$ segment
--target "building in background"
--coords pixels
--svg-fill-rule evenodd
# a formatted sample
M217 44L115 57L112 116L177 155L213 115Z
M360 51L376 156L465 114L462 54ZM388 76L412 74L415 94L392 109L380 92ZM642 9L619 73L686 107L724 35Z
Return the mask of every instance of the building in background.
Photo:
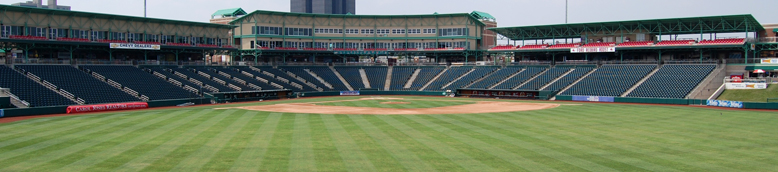
M355 0L291 0L291 8L290 12L295 13L304 13L327 14L356 14L355 9Z
M48 4L44 6L42 0L32 0L34 1L29 1L11 4L14 6L30 7L35 8L46 8L51 9L66 10L70 11L72 7L68 6L63 6L57 5L57 0L48 0Z

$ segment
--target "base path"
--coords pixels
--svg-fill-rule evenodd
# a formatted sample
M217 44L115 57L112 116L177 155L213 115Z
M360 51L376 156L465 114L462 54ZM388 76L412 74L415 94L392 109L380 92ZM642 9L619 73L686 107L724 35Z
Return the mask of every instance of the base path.
M393 108L358 107L344 106L335 106L317 105L309 103L295 103L255 106L235 107L239 109L273 112L294 113L336 114L353 114L376 115L414 115L437 114L460 114L483 113L511 112L520 111L538 110L552 108L560 106L559 104L535 103L501 102L485 101L479 101L474 104L460 105L442 107L428 108L397 109Z

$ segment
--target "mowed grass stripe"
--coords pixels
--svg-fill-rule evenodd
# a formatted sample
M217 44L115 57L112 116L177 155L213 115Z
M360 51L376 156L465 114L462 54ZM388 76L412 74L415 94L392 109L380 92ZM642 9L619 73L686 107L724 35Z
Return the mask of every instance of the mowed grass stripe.
M310 134L310 129L308 120L309 116L308 114L296 114L295 117L292 139L289 166L288 170L293 172L300 171L316 171L316 167L315 156L312 147L313 147Z
M549 157L559 160L586 170L593 171L619 171L612 168L596 163L570 155L565 153L554 150L545 146L542 146L532 142L520 139L497 132L480 127L472 124L459 121L453 124L471 131L475 131L482 134L492 137L499 140L516 145L543 155ZM457 115L465 118L478 122L478 119L474 120L475 117L466 114L464 115ZM485 122L490 126L501 128L506 126L495 126L500 124Z
M258 169L263 164L264 156L267 151L269 144L275 133L278 123L281 118L281 113L271 113L264 121L259 129L255 133L251 140L247 143L245 148L236 160L229 171L258 171Z
M135 147L161 135L171 130L202 116L205 113L195 113L197 114L188 115L184 118L176 120L165 125L131 139L126 139L119 144L97 153L92 154L77 161L62 167L55 171L84 171L94 165L110 159L113 157L118 156ZM179 116L190 111L186 110L172 112L174 113L170 113Z
M362 130L360 125L370 123L362 123L352 118L359 115L337 115L333 117L335 117L341 125L355 141L355 143L360 147L358 148L362 150L378 171L398 171L399 167L403 166L398 160L393 157L391 153L381 147L376 145L380 145L381 140L373 140L366 132Z
M437 171L433 167L426 163L414 153L423 153L419 151L412 151L405 147L407 146L414 146L410 144L402 144L397 141L395 137L392 137L388 135L383 131L363 118L362 119L354 118L358 116L350 116L355 123L357 125L373 140L384 150L387 152L407 170L410 171ZM383 163L381 162L375 162L378 163ZM341 124L337 124L338 126Z
M534 161L511 152L474 138L462 134L456 131L451 129L444 126L439 125L429 121L418 116L405 116L405 117L451 137L458 141L469 145L473 148L481 150L501 159L506 162L510 163L524 170L529 171L557 171L557 170L546 165ZM502 171L516 171L520 169L508 169ZM430 115L434 117L438 117L441 115Z
M586 143L581 143L584 144L606 146L608 148L602 148L614 151L619 151L630 152L628 153L613 153L616 154L621 154L646 161L655 163L659 165L670 167L674 169L686 171L708 171L697 165L693 164L688 164L687 160L682 160L677 157L670 156L658 151L647 150L643 147L638 147L634 146L622 136L616 137L601 135L593 133L586 127L569 127L569 124L554 120L542 119L535 120L525 119L515 119L513 118L493 115L491 116L498 120L505 121L504 124L513 126L517 123L528 124L547 124L549 125L537 126L532 126L538 128L542 127L551 128L555 128L554 132L558 133L569 139L575 139Z
M291 114L282 113L276 132L270 142L267 148L269 150L265 153L263 163L255 163L255 166L259 166L259 171L288 171L290 158L293 131L295 115Z
M207 143L203 145L195 152L190 154L187 158L180 162L170 171L199 171L203 165L210 161L212 157L226 145L228 141L232 139L235 135L239 131L257 114L257 112L251 111L246 111L240 118L231 124L221 132L214 137Z
M0 140L7 140L11 138L22 136L30 135L30 133L39 133L43 131L49 130L52 128L58 128L63 126L76 124L92 118L98 115L83 115L79 116L63 118L52 117L46 118L42 118L30 119L3 124L0 124L0 131L5 131L0 133ZM20 130L17 128L25 128L24 130Z
M475 125L487 125L494 126L507 131L527 136L563 147L567 148L567 152L572 153L570 150L578 151L577 155L586 155L578 158L585 158L591 161L600 161L605 164L610 164L607 166L613 166L610 168L619 168L619 170L627 170L639 168L650 171L677 171L679 170L648 162L635 158L622 155L612 152L588 146L587 144L582 144L578 142L572 142L554 137L548 135L551 133L534 132L531 130L543 130L548 128L544 126L536 126L519 129L508 125L504 125L493 123L482 123L485 122L480 120L481 124L472 124ZM435 116L435 118L454 124L460 124L464 122L442 116ZM529 123L521 123L524 124L531 124ZM545 145L548 147L552 145Z
M139 121L134 125L122 128L121 130L111 132L100 136L94 137L82 136L87 138L83 142L55 151L12 165L2 169L0 171L25 171L31 168L40 166L51 161L79 152L86 149L89 149L96 145L119 138L138 130L158 123L176 116L178 114L168 114L164 115L161 115ZM157 114L153 112L140 115L138 116L143 116L150 117Z
M422 133L403 123L398 121L393 118L389 116L378 116L379 119L381 119L393 127L404 133L410 137L425 145L429 148L437 152L442 155L466 169L470 171L496 171L493 168L480 162L448 145Z
M657 130L672 131L678 131L689 132L688 126L680 124L686 121L694 121L698 119L684 119L684 117L674 117L671 122L669 121L665 123L667 125L656 126L634 125L629 125L621 128L616 131L611 131L611 133L628 133L631 135L639 134L651 141L662 141L656 144L648 145L651 146L664 145L663 148L681 152L688 152L684 155L690 158L695 158L699 161L710 161L712 158L727 165L718 166L715 164L709 164L712 168L721 169L725 171L733 171L732 167L736 166L740 168L751 169L773 169L774 165L760 162L755 160L751 160L740 158L734 159L730 157L742 157L740 156L752 157L752 155L745 153L741 153L732 148L738 145L753 145L752 143L740 144L734 144L731 146L715 146L726 140L711 140L697 137L697 136L684 134L680 136L673 136L674 133L681 133L679 132L661 132L662 137L657 136ZM694 144L690 141L701 142L706 144ZM621 127L623 125L613 125ZM677 143L675 144L665 144L667 143ZM725 149L730 151L720 151ZM702 133L706 131L698 131ZM734 154L742 154L740 155L732 155Z
M314 151L316 166L318 171L347 171L348 169L345 164L341 155L334 143L335 141L326 127L322 115L315 115L311 114L309 118L309 124L311 133L312 147Z
M327 131L332 139L332 142L344 164L348 169L348 171L376 171L375 167L367 157L359 148L353 139L334 117L333 115L326 114L320 116L325 126Z
M586 125L587 127L574 123L582 122L581 121L573 120L575 115L566 116L563 118L550 115L538 115L537 118L551 117L555 119L547 119L547 121L565 119L566 124L563 126L578 126L571 129L571 131L583 132L580 134L595 134L606 135L612 139L604 140L601 142L605 142L613 140L632 141L632 144L621 144L628 149L639 151L643 151L645 154L649 154L651 157L678 162L698 168L705 169L705 171L733 171L729 168L708 163L706 161L698 159L690 159L687 157L683 157L672 154L663 154L665 148L658 148L651 150L644 150L647 148L655 147L661 145L666 145L666 142L660 142L652 141L655 139L647 139L644 137L634 137L632 132L626 132L619 134L614 133L620 133L622 129L610 128L606 131L602 131L590 130L596 126L603 126L601 125ZM602 119L599 121L607 121L607 123L612 123L616 124L618 122L612 122L606 119ZM511 120L506 119L504 120L497 120L499 121L512 122ZM515 123L505 124L508 125L515 125ZM582 109L578 108L574 111L579 111ZM628 145L633 145L634 143L635 147L631 147ZM625 109L621 109L622 113ZM522 119L526 121L530 119ZM571 122L575 124L570 125ZM561 113L564 114L571 112Z
M217 134L223 132L228 127L239 119L241 115L237 114L237 112L246 112L243 110L229 110L218 114L226 117L207 129L199 133L192 133L191 137L187 138L187 141L181 142L181 144L175 148L169 153L159 159L143 170L144 171L170 171L183 161L205 145L212 138L216 137Z
M118 114L116 115L104 116L100 118L89 120L82 121L76 120L73 121L69 120L60 125L50 125L53 124L59 124L59 121L41 125L34 128L37 128L30 131L36 133L24 133L20 135L22 137L10 138L4 138L2 142L0 142L0 148L3 148L7 146L36 139L42 137L47 137L51 136L58 137L65 133L83 131L82 128L86 128L91 127L94 125L98 125L99 122L101 122L124 116L130 114ZM36 131L36 129L41 129L44 131ZM75 122L75 124L71 124L70 122ZM84 119L83 117L77 119Z
M11 163L5 160L18 156L23 155L27 155L32 152L41 150L50 146L62 143L77 138L81 136L87 135L111 128L131 121L132 120L120 120L108 123L105 123L91 127L90 124L93 124L109 120L123 116L128 114L124 114L122 115L114 115L105 117L100 119L85 123L81 125L77 125L77 127L69 128L69 130L76 128L81 128L81 126L88 126L84 129L78 130L79 132L62 135L55 136L55 138L45 140L32 144L32 143L20 148L16 148L11 150L0 153L0 164ZM56 131L51 133L47 133L44 135L50 135L58 133ZM138 118L137 116L134 118Z
M215 115L196 126L191 128L184 133L172 138L166 142L161 144L153 149L149 150L144 154L139 156L132 160L116 168L115 171L138 171L142 170L163 157L173 151L181 145L186 142L192 139L193 137L202 132L209 129L212 126L219 122L228 116L225 114L231 114L236 110L227 110ZM210 114L214 112L213 110L206 110L202 113Z

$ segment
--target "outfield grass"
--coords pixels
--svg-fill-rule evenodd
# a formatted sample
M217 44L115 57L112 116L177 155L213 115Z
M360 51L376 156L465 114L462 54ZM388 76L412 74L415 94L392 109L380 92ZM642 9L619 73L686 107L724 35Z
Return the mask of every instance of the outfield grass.
M546 110L504 113L448 115L356 115L272 113L234 109L214 110L215 106L206 106L32 119L0 125L0 171L775 171L778 167L778 139L773 139L777 134L778 115L773 112L735 111L691 107L603 104L587 104L581 105L566 105ZM331 97L327 98L255 103L262 104L294 102L315 102L352 99L357 97ZM431 106L446 106L445 102L438 101L422 102L414 101L412 105ZM449 98L408 97L422 99L453 99ZM245 106L248 104L234 104L229 106ZM371 105L364 102L360 106Z
M778 98L778 84L769 84L767 89L759 90L726 90L716 99L723 100L739 101L748 102L766 102L768 98Z

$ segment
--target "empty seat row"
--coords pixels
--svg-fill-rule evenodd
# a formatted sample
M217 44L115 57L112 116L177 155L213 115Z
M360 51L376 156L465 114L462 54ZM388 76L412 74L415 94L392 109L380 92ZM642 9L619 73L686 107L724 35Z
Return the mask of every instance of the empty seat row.
M570 68L566 67L556 67L550 69L527 83L518 88L520 90L539 90L539 89L560 76L570 70Z
M443 90L454 90L469 85L475 81L493 72L498 69L497 67L493 66L488 66L486 67L476 67L473 71L459 79L455 81L448 86L444 87Z
M656 65L603 65L599 69L576 84L564 92L560 93L560 95L572 95L595 96L619 96L625 92L658 66Z
M477 82L468 87L469 88L487 89L488 88L496 84L505 79L522 70L523 68L519 66L507 66L491 74L480 81Z
M69 65L16 65L15 67L27 72L29 72L57 86L57 87L65 90L77 97L83 99L88 104L110 103L119 102L130 102L139 101L141 100L119 89L99 80L87 73Z
M198 97L198 95L186 90L181 87L177 86L147 72L133 66L99 66L88 65L80 67L92 72L95 72L122 85L135 91L142 95L149 97L149 100L157 100L180 99Z
M76 103L59 94L28 78L22 74L4 65L0 65L0 88L7 88L11 90L9 91L21 100L28 102L30 107L54 106L67 105L72 105Z
M527 67L525 70L510 78L506 80L502 83L494 87L493 89L501 89L505 90L512 89L519 86L520 85L525 82L526 82L534 76L535 76L546 69L546 67Z
M367 76L367 78L372 89L377 89L384 90L385 85L387 76L388 68L383 66L365 66L367 67L363 67Z
M473 69L473 67L471 66L452 66L439 77L430 83L425 89L427 91L442 91L444 85L449 83L453 81Z
M588 73L595 68L593 67L575 67L577 68L573 68L571 72L564 76L547 87L541 90L543 90L558 91L571 84L582 77L587 73Z
M663 65L658 71L639 86L627 96L630 97L640 97L663 98L684 98L704 79L715 69L716 65Z
M360 67L335 67L335 68L340 74L349 84L353 89L357 90L361 88L366 88L362 79L362 77L360 73Z

